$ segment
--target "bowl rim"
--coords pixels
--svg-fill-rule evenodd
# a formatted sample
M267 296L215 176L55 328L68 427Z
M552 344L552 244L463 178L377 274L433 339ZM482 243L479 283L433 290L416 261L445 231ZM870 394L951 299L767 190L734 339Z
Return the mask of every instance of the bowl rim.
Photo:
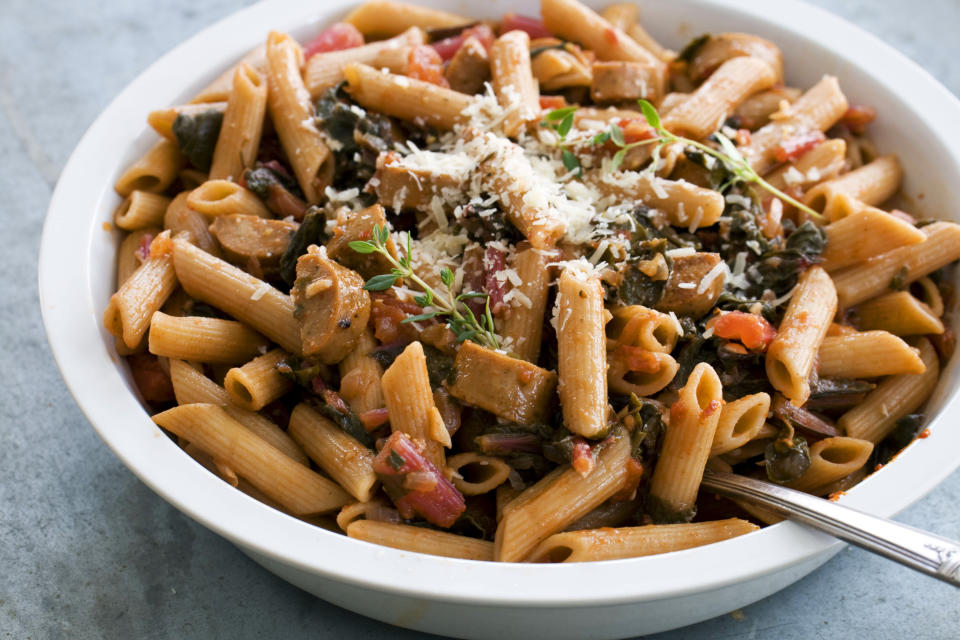
M283 564L337 581L374 590L441 601L512 607L580 607L660 600L715 589L782 570L840 550L845 543L788 521L722 543L658 556L593 563L550 565L508 564L459 560L403 551L359 541L311 525L270 508L221 482L179 449L148 417L118 367L117 356L108 349L93 291L104 284L93 281L92 260L106 251L112 254L115 241L103 243L104 204L114 202L111 177L135 144L147 140L142 118L148 110L167 103L185 87L176 70L194 68L198 59L223 66L240 56L265 33L262 24L275 27L328 20L357 1L332 0L322 9L307 10L296 0L268 0L240 10L207 27L160 58L123 89L87 130L63 169L50 203L41 241L38 278L41 309L51 351L76 402L100 437L136 476L177 509L234 543ZM914 112L924 125L947 139L960 139L960 101L919 66L871 34L822 9L794 0L780 0L774 16L764 0L686 0L688 4L714 7L762 21L810 40L802 31L816 25L817 43L892 91L911 96L927 110ZM947 416L959 414L956 389L929 425L938 446L911 446L898 457L897 464L875 473L841 499L846 504L887 518L922 497L960 465L953 453L960 444L960 430L944 429ZM960 169L960 151L943 147L947 159ZM903 490L903 477L911 480L908 492Z

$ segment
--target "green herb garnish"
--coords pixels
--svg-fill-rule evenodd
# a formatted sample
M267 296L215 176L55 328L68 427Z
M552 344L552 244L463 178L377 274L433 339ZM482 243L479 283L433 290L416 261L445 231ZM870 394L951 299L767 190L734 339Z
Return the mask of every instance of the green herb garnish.
M553 130L559 135L561 142L561 157L564 167L569 171L577 171L578 176L582 175L582 168L576 155L565 145L567 137L574 124L575 113L578 108L575 106L569 106L557 109L546 114L545 119L541 122L541 126L547 127Z
M375 224L371 241L352 241L348 246L356 252L363 254L379 253L394 266L390 273L373 276L364 285L364 289L371 291L386 291L396 284L397 279L412 282L424 292L414 297L415 302L425 309L425 313L405 318L402 322L415 322L440 317L445 318L447 325L459 341L471 340L489 348L498 350L499 346L495 332L488 294L473 292L462 293L456 296L438 294L432 287L415 273L410 263L412 250L410 233L406 234L406 255L396 259L386 247L389 236L388 229ZM485 309L479 320L465 301L474 298L485 298ZM454 283L454 274L447 267L440 270L440 279L449 290Z

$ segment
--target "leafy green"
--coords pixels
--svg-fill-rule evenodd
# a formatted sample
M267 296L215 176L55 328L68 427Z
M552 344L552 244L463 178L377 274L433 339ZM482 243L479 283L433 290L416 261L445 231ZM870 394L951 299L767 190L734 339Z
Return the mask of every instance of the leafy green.
M394 148L394 128L388 117L360 108L341 86L328 89L316 102L317 124L327 136L339 143L334 151L334 186L339 189L354 187L362 189L374 174L379 153Z
M691 40L680 52L674 60L678 62L691 62L696 55L700 48L710 40L710 34L703 34Z
M915 440L922 431L926 422L924 414L910 414L897 420L892 430L875 448L868 463L868 468L873 468L878 464L886 464L898 453Z
M280 260L280 276L291 287L296 279L296 264L299 257L305 254L310 245L322 245L330 238L326 232L326 217L323 211L317 207L313 207L307 213L300 226L294 234Z
M314 400L311 403L317 411L325 417L333 422L343 431L368 448L374 449L374 440L366 430L358 417L349 409L345 412L331 405L325 401L321 402Z
M779 437L769 444L764 451L765 465L767 476L772 482L783 484L797 479L809 468L811 463L807 441L801 436L792 433L791 427L789 436Z
M210 110L192 115L178 114L172 126L172 130L181 151L195 168L205 172L209 172L222 123L224 113L214 110Z

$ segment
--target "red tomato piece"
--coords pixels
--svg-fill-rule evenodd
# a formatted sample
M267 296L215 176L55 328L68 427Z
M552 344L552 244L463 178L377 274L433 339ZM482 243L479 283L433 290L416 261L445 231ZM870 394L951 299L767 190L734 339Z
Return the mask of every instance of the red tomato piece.
M774 156L777 162L786 162L797 158L813 148L826 139L825 135L819 131L814 131L797 135L781 141L774 150Z
M411 48L408 59L407 76L415 79L420 80L443 87L450 87L444 75L444 61L433 47L425 45L419 45Z
M848 127L854 133L858 135L865 133L867 126L876 118L877 114L876 110L872 107L864 105L851 105L842 117L840 122Z
M748 349L764 351L776 335L776 331L769 322L761 316L739 311L732 311L720 315L711 320L707 325L713 327L715 336L729 340L738 340Z
M543 95L539 97L539 102L541 109L548 110L553 110L563 108L567 106L567 102L563 96L557 96L549 95L543 96Z
M549 37L553 36L541 20L537 18L522 15L512 12L508 12L502 19L499 31L502 34L515 30L525 31L532 39Z
M495 38L492 29L486 24L480 24L465 29L458 35L454 36L435 42L430 45L440 56L443 61L448 61L453 58L466 39L472 36L478 39L485 49L489 50Z
M322 32L304 47L304 58L308 59L318 53L348 49L360 46L365 43L363 35L354 25L340 22L333 25Z
M628 370L633 372L654 373L659 370L660 364L656 357L649 351L641 347L626 345L621 345L617 347L619 353L625 360Z
M622 129L625 143L629 144L643 140L654 138L654 133L652 129L645 119L640 118L619 119L618 124Z

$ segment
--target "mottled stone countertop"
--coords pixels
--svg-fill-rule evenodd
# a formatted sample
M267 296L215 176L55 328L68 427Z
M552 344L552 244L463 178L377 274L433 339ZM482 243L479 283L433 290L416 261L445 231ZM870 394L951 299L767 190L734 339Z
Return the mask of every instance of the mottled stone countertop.
M119 462L91 429L65 389L45 341L37 297L37 253L45 211L57 176L86 127L116 94L159 55L245 2L172 0L149 6L112 0L61 3L48 0L4 0L0 25L0 180L2 224L7 240L0 260L5 285L0 308L0 378L4 381L0 410L0 638L202 638L321 637L412 638L425 636L367 619L316 599L266 572L224 540L187 518L153 493ZM776 638L787 640L819 637L886 638L957 638L960 603L955 589L857 549L847 549L819 570L785 590L742 610L656 638ZM954 93L960 93L957 35L960 5L956 0L904 3L891 0L815 0L819 4L865 27L925 67ZM901 521L951 537L960 537L960 474L955 474L899 517Z

